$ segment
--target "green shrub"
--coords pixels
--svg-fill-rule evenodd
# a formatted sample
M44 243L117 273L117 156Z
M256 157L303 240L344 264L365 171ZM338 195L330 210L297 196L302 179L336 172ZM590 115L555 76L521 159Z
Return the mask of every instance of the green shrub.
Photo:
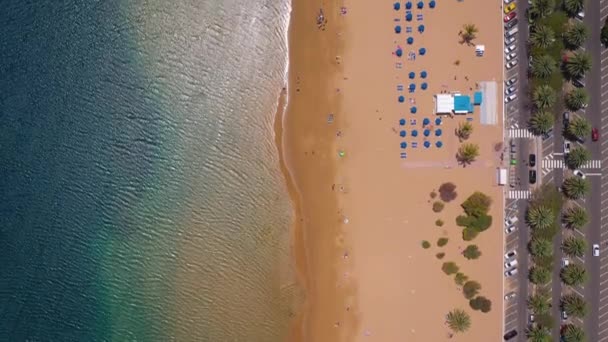
M478 282L474 281L468 281L464 284L463 288L463 292L466 299L471 299L476 296L481 289L481 285Z
M472 259L476 259L480 257L482 253L479 250L478 246L474 245L470 245L466 247L466 248L463 252L464 257L470 260Z
M440 260L444 258L445 254L444 252L440 252L436 254L436 258Z
M444 221L440 219L438 219L435 221L435 225L439 227L442 227L444 225Z
M467 215L472 216L479 216L487 213L489 209L492 202L490 197L480 192L475 192L470 196L462 203L462 207Z
M448 182L443 184L439 187L439 191L440 197L444 202L449 202L457 198L456 186L455 184Z
M441 247L445 246L448 242L449 239L447 238L439 238L437 242L437 246L440 247Z
M486 230L491 226L492 222L492 217L486 214L482 214L479 216L475 217L475 218L471 223L470 228L471 228L479 232L482 232Z
M462 286L467 282L468 278L469 277L460 272L458 272L455 276L455 283L460 286Z
M430 194L430 198L433 199L435 199L437 197L437 193L434 191L433 190Z
M453 262L444 262L442 266L442 271L448 275L454 274L458 272L459 271L459 267Z
M478 310L484 313L488 313L491 309L491 301L488 299L482 296L478 296L469 301L470 307L475 310Z
M430 242L429 242L425 240L426 241L422 241L422 247L425 249L427 249L431 247L431 246Z
M467 227L471 225L471 221L472 223L474 221L474 217L472 217L464 215L459 215L456 219L456 224L461 227Z
M470 241L474 239L479 233L476 231L470 228L464 228L462 232L462 237L464 241Z
M433 211L437 213L441 212L444 208L444 203L440 201L435 201L433 204Z

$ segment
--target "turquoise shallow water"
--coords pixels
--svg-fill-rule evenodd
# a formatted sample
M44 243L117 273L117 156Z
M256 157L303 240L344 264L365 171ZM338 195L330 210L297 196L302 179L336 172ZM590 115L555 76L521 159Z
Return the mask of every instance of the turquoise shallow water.
M170 339L200 341L279 341L284 336L294 296L289 261L289 226L292 211L279 169L272 127L278 92L283 84L286 62L286 31L289 1L240 0L226 1L91 1L79 0L53 1L4 1L0 19L3 34L0 40L0 236L0 340L77 341L122 340L165 341Z

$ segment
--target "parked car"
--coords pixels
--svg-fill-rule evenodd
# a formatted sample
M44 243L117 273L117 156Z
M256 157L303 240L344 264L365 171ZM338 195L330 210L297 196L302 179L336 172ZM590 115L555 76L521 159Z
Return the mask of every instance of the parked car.
M510 61L514 59L516 59L517 55L517 53L515 52L508 54L505 56L506 61Z
M514 27L518 24L518 19L517 18L510 21L504 25L505 27L505 29L510 29ZM513 13L515 13L514 11Z
M596 142L597 141L599 140L599 132L597 128L593 128L591 133L592 141Z
M511 45L512 44L516 41L516 37L514 36L510 36L512 37L505 37L505 46Z
M571 142L567 141L565 141L564 144L564 154L566 154L566 155L570 153L571 147Z
M569 124L569 119L570 117L569 112L564 112L563 115L563 124L565 128L567 128Z
M585 15L584 11L581 11L577 13L576 17L580 19L581 20L583 20L585 16Z
M516 267L518 263L516 259L514 259L514 260L506 262L504 265L505 267L505 269L510 269Z
M517 98L517 94L512 94L506 97L505 98L505 103L508 103L512 101Z
M568 319L568 315L565 310L562 310L561 315L562 316L562 320L564 320L564 321Z
M508 293L507 293L504 298L506 300L512 299L516 297L517 295L517 293L513 291Z
M533 313L530 313L529 316L528 320L528 324L533 324L535 321L535 317Z
M514 59L510 61L506 64L506 68L509 69L510 69L517 65L517 59Z
M504 3L507 4L508 4L514 1L515 0L504 0Z
M504 7L504 13L507 14L511 13L512 12L516 9L516 4L513 2Z
M515 50L517 46L515 45L511 45L505 48L505 54L507 54Z
M529 183L531 184L535 184L537 179L537 174L535 170L529 170Z
M508 235L509 234L515 231L516 230L516 226L514 225L510 225L512 226L508 226L505 231Z
M536 163L536 155L534 154L530 154L529 157L529 166L531 167L535 167Z
M505 95L508 95L515 92L516 91L516 87L512 86L505 89Z
M517 221L518 223L518 217L516 216L512 216L505 220L505 225L507 226L514 225Z
M507 87L510 86L514 85L517 81L518 80L517 77L512 77L512 78L506 81L505 84Z
M562 267L565 267L569 265L570 264L569 259L565 258L563 258L562 261Z
M516 17L517 13L516 12L512 12L510 13L506 15L505 15L503 19L505 23L509 22L510 21Z
M599 244L593 244L592 250L593 252L593 256L599 256L600 252L600 249Z
M517 268L515 268L505 271L505 275L506 277L510 277L516 275L518 272Z
M519 333L515 330L510 330L512 331L507 332L503 337L505 341L511 340L511 339L515 338L518 334Z
M505 255L505 260L508 260L517 256L517 254L516 250L514 250L507 252Z
M579 177L583 179L587 178L586 177L585 173L584 173L580 170L576 169L578 170L574 170L573 173L574 175Z

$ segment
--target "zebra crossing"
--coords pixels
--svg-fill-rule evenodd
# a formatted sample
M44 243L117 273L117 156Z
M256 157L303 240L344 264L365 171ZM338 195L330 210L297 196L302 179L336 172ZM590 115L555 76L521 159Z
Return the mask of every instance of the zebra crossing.
M507 195L507 198L510 199L529 199L531 196L531 192L528 190L510 190Z
M565 164L564 160L559 159L543 159L542 162L542 168L545 169L564 169L568 167ZM592 160L588 162L579 168L583 169L601 169L601 160Z
M511 128L513 129L509 129L509 138L534 138L534 136L529 130L525 129L517 128L519 129L515 129Z

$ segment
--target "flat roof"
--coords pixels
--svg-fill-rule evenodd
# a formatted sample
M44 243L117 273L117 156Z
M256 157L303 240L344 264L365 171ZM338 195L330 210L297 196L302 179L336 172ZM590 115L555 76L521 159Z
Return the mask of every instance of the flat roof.
M455 113L467 113L471 112L471 103L470 96L464 95L454 96L454 105L453 109Z
M450 94L436 94L435 97L436 101L435 102L435 113L445 114L447 113L451 113L454 109L454 97Z

